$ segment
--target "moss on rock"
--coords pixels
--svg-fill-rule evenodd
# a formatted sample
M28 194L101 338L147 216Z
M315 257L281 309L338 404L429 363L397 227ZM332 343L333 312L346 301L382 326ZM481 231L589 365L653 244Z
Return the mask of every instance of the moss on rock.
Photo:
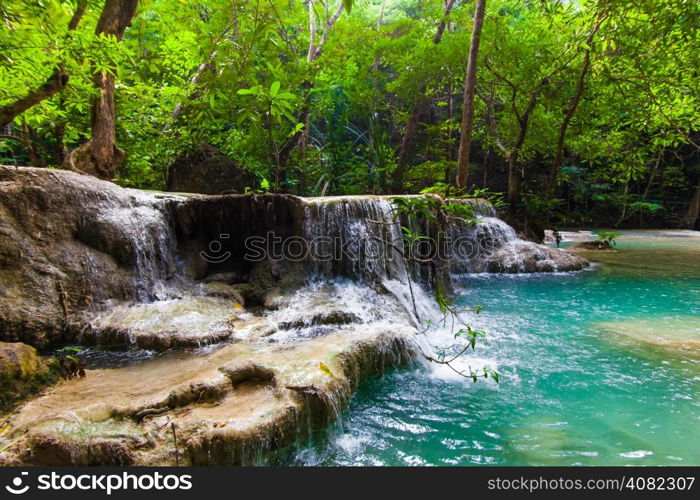
M34 348L22 343L8 343L0 342L0 411L4 411L27 396L37 393L41 388L56 381L60 375L57 363L51 359L47 360L40 357Z

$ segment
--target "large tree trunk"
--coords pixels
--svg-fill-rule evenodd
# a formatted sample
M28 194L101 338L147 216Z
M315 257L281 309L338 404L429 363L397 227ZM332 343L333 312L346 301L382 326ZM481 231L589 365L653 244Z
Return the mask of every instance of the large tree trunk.
M91 122L92 136L86 143L69 153L66 158L66 166L71 169L91 174L104 179L112 179L125 157L124 152L116 145L116 137L114 91L115 75L102 72L96 72L93 78L93 83L99 92L99 96L92 101ZM130 24L136 10L138 0L107 0L97 24L96 34L113 35L117 40L121 40L126 29Z
M687 226L690 229L694 229L697 224L698 220L700 216L700 179L696 188L695 194L692 200L686 216Z
M469 171L469 162L473 121L473 107L476 84L476 74L480 36L484 18L486 0L477 0L476 6L466 74L465 79L465 86L463 102L463 110L461 127L460 132L460 143L458 153L456 186L462 188L466 187Z
M397 161L397 166L392 175L392 190L396 193L403 191L403 176L408 168L408 164L413 154L417 140L417 130L420 119L420 117L428 106L425 96L427 87L424 83L418 91L416 100L415 100L409 113L408 118ZM438 25L433 41L435 45L440 44L447 25L447 18L450 14L457 0L445 0L445 9L443 14L443 18Z

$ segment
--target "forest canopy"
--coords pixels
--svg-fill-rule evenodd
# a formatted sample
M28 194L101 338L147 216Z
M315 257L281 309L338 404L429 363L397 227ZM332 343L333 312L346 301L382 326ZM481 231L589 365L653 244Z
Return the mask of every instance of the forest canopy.
M246 192L286 192L304 196L433 192L491 197L534 224L694 227L700 208L700 4L694 0L209 0L1 0L0 19L0 164L66 168L88 172L128 187L167 189L174 164L194 165L198 154L215 152L247 180ZM458 155L464 130L465 75L473 34L480 31L480 42L474 58L473 121L464 187L456 190ZM482 29L474 30L475 6L485 4Z

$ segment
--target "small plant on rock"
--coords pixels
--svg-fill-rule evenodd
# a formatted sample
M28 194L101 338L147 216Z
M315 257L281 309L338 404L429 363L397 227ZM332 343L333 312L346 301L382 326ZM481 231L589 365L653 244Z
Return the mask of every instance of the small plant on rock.
M66 379L71 379L76 377L80 377L82 378L86 376L85 370L86 366L84 362L77 356L82 353L82 349L75 347L65 347L56 351L57 357L59 364L61 376Z
M598 239L601 248L611 248L616 246L616 239L622 234L617 232L610 232L602 231L598 233Z

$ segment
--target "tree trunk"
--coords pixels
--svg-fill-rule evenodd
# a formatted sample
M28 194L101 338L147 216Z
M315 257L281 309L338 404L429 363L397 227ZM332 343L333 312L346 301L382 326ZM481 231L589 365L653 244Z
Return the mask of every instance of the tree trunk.
M484 161L483 184L481 188L488 189L489 180L491 167L491 153L490 149L487 149L484 154Z
M367 180L368 192L371 194L377 194L378 186L375 178L378 165L378 155L376 149L377 122L380 120L375 97L378 91L377 78L377 73L379 72L380 58L375 56L372 68L372 97L369 103L368 134L368 149L374 160L367 162ZM379 31L383 21L387 0L382 0L379 13L375 27L375 31Z
M68 79L68 75L64 72L62 68L57 68L51 75L44 84L37 88L30 90L26 96L10 104L0 107L0 127L3 127L10 123L13 119L25 111L44 100L54 95L63 89L67 83Z
M112 179L125 158L124 152L116 144L116 131L115 120L116 114L114 98L114 75L102 72L96 72L93 78L93 85L99 90L99 96L93 99L91 114L91 125L92 133L91 137L86 143L69 153L66 158L66 166L71 169L91 174L103 179ZM130 24L136 10L138 0L107 0L97 24L96 34L113 35L117 40L121 40L126 29Z
M301 83L302 88L306 90L302 107L298 115L298 123L303 123L304 127L289 138L280 150L278 156L277 169L285 169L286 163L295 147L297 147L300 157L309 142L310 126L310 92L314 84L310 79L306 79ZM320 56L329 34L335 24L341 15L344 9L344 3L341 1L333 15L327 19L324 31L320 39L316 42L318 32L316 22L316 14L314 8L315 0L310 0L308 4L309 18L309 33L310 37L307 55L307 62L310 64L316 61ZM279 179L286 179L286 173L282 172L275 176Z
M648 180L648 181L641 197L641 201L645 201L649 196L653 183L657 174L658 169L665 150L661 150L658 154Z
M507 185L507 200L509 207L509 211L514 214L519 200L519 172L517 166L517 157L515 153L512 152L507 155L508 180Z
M585 89L585 78L590 66L590 56L593 39L605 18L605 16L600 16L597 22L593 27L586 40L587 47L584 51L584 58L575 93L568 107L565 112L560 128L557 143L555 155L545 187L545 192L547 197L553 197L556 186L556 183L563 160L563 155L566 135L568 127L580 102Z
M467 66L463 104L463 111L460 135L460 143L458 153L456 186L462 188L466 187L469 171L469 162L473 121L473 107L476 82L476 74L480 36L484 18L486 0L477 0Z
M408 118L397 161L397 166L392 174L392 191L397 194L403 192L403 178L417 141L417 128L420 117L423 113L426 105L423 95L425 91L425 86L420 91L420 96L414 104Z
M407 169L417 141L416 136L420 117L428 105L425 96L427 87L424 83L418 91L418 97L414 102L408 116L408 118L397 161L397 166L392 175L392 190L396 193L403 191L403 177ZM447 25L447 18L450 14L457 0L446 0L443 18L438 25L433 41L435 45L440 44Z
M37 139L35 131L24 122L22 126L22 141L25 149L30 159L30 166L42 168L46 166L37 147Z
M699 179L695 194L692 200L686 216L687 224L688 229L694 229L700 216L700 181Z

